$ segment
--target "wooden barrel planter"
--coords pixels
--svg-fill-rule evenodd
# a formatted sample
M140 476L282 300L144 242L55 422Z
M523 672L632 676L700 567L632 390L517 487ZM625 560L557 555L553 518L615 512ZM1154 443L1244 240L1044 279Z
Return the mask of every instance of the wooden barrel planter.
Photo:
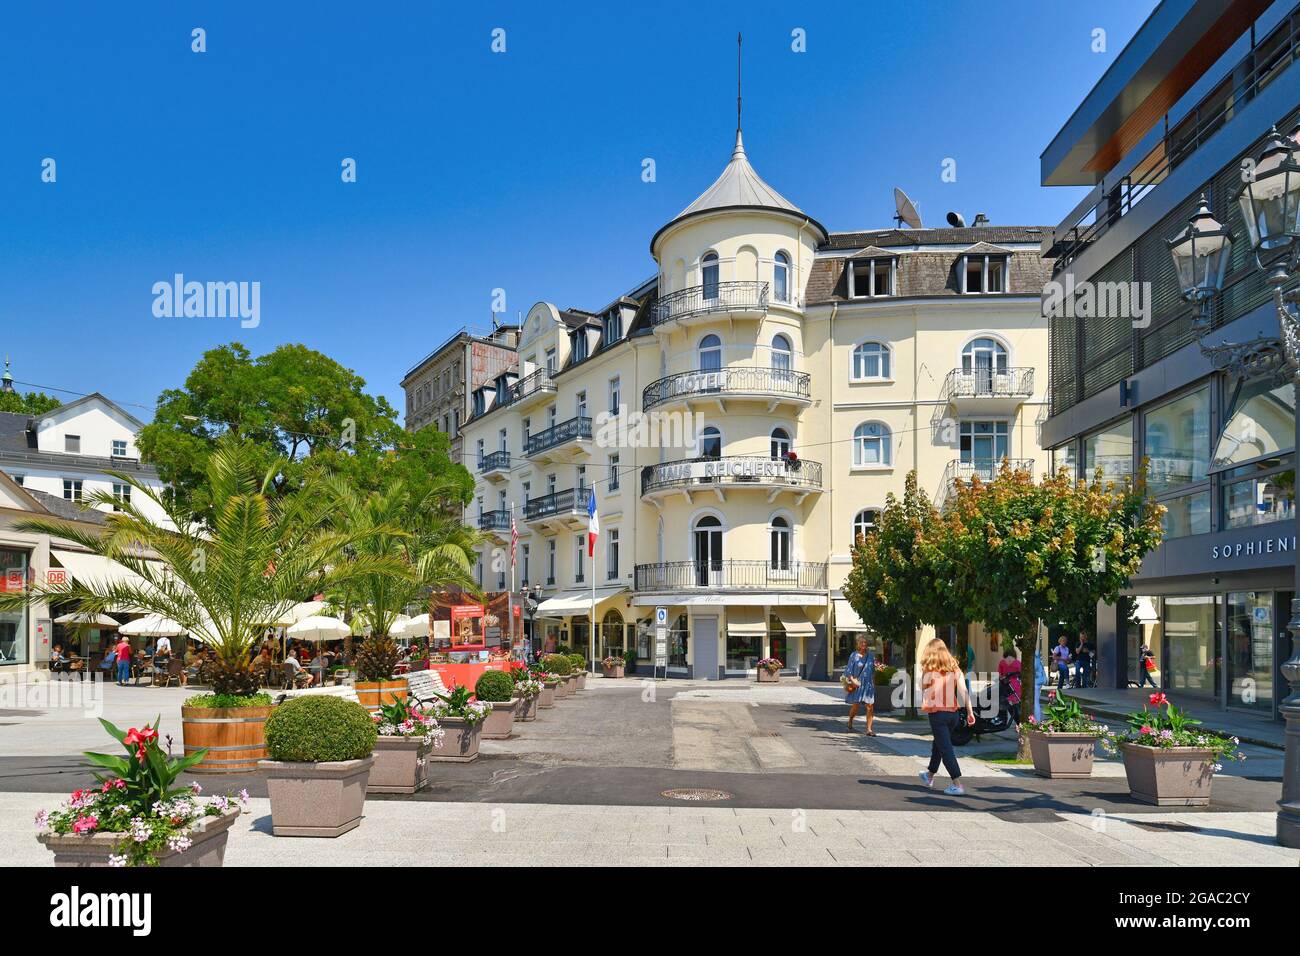
M371 710L378 710L381 705L405 702L407 698L409 685L404 679L378 682L356 682L354 686L358 700L365 707Z
M258 761L267 758L264 731L265 721L273 710L272 706L229 708L182 707L182 735L185 754L188 755L205 748L209 751L202 761L190 769L197 773L239 773L256 772Z

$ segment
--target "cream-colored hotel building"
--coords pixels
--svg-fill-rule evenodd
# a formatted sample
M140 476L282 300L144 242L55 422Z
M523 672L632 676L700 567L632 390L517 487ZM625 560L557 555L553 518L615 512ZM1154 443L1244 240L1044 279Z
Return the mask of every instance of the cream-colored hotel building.
M463 434L466 462L478 482L466 521L490 535L478 572L485 590L507 589L512 512L519 529L515 585L531 589L534 647L563 643L587 650L594 586L597 657L634 646L642 662L651 658L656 607L669 613L668 677L723 678L753 674L757 659L776 656L790 674L826 680L841 668L863 624L841 597L855 536L870 528L888 493L900 494L911 469L930 494L941 499L955 476L992 472L1002 458L1049 467L1036 435L1047 389L1048 333L1039 302L1051 265L1041 258L1041 228L994 226L831 233L756 175L738 133L732 156L715 183L649 239L657 274L600 310L563 309L543 300L529 309L520 330L518 367L473 393ZM597 495L601 534L594 561L586 555L588 495ZM977 668L991 667L999 654L973 634Z

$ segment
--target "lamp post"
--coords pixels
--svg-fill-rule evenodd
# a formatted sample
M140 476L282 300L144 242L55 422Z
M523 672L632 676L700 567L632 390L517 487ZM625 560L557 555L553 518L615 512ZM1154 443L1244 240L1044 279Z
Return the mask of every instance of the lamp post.
M1241 211L1257 269L1262 270L1273 293L1281 334L1279 338L1261 336L1246 343L1201 344L1202 351L1211 357L1214 367L1241 376L1270 374L1280 381L1290 380L1300 394L1300 291L1282 289L1296 274L1300 261L1300 167L1295 154L1300 145L1294 137L1283 138L1274 126L1259 160L1242 163L1242 185L1233 196ZM1194 325L1201 339L1210 330L1209 301L1222 288L1231 242L1227 230L1213 219L1203 198L1187 229L1169 243L1184 297L1202 307ZM1285 720L1285 754L1282 791L1276 825L1277 841L1284 846L1300 849L1300 597L1293 598L1288 630L1292 636L1292 656L1280 667L1292 691L1278 706ZM1300 415L1296 415L1294 455L1300 455ZM1300 558L1296 559L1295 594L1300 596Z

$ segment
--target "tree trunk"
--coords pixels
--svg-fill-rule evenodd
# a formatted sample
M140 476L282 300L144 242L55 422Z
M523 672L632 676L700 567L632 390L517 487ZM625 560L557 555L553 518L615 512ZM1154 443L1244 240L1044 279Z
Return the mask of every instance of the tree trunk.
M907 676L906 689L906 714L908 718L917 718L915 685L917 676L915 669L916 634L914 630L907 637L905 641L905 649L904 670Z
M1021 653L1020 679L1022 688L1020 706L1021 722L1027 721L1034 712L1034 706L1038 693L1037 681L1038 672L1034 664L1034 657L1038 639L1036 631L1032 637L1022 637L1015 641ZM1029 741L1022 733L1018 739L1017 760L1030 760Z

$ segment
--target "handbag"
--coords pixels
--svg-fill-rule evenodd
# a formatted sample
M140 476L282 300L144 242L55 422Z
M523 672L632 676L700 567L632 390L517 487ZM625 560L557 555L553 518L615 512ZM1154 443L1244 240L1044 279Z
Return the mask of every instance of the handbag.
M1154 658L1149 657L1145 659L1145 667L1148 672L1152 672L1156 670L1156 666Z

